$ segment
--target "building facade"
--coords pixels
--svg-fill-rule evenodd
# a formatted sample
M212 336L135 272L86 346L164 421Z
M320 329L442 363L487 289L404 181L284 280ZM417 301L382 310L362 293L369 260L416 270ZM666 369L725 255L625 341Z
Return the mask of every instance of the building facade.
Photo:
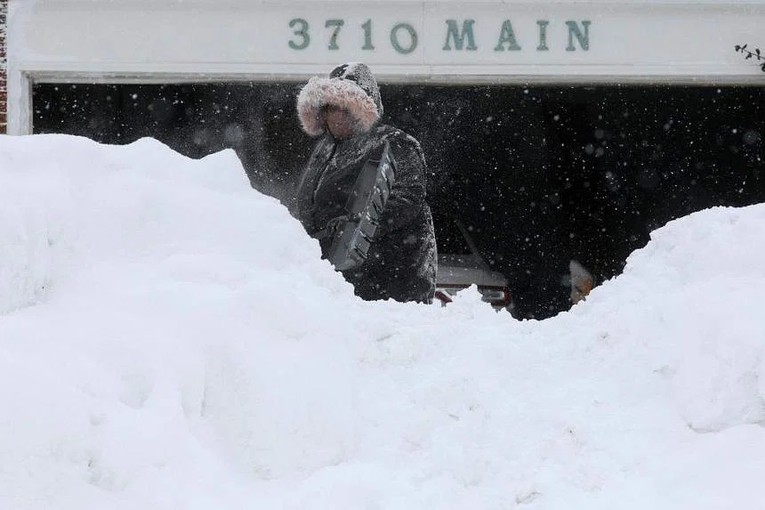
M744 65L732 47L761 37L765 8L763 0L671 0L507 1L397 0L392 2L303 0L299 2L231 0L10 0L9 63L9 131L14 134L31 132L30 86L39 82L91 81L120 83L125 82L288 80L324 72L332 63L361 59L373 66L383 80L428 83L440 82L567 83L755 83L759 77L757 67Z
M294 111L295 95L306 79L347 61L368 62L381 83L387 121L408 131L420 139L432 173L430 197L441 253L464 251L460 232L468 232L489 267L506 275L522 316L544 317L570 306L564 282L569 260L579 260L601 281L619 273L629 252L646 244L651 231L672 219L714 205L744 205L765 201L765 75L755 57L747 59L735 46L765 47L765 0L393 0L302 0L294 2L259 0L0 0L7 8L7 101L7 131L12 134L59 132L82 135L107 143L125 143L149 135L194 158L228 147L236 149L254 187L291 205L297 178L313 143L300 131Z

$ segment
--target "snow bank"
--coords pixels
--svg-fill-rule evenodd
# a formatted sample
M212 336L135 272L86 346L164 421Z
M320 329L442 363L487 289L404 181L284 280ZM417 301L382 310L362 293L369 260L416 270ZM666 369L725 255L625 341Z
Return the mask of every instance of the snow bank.
M703 211L657 230L648 246L632 255L624 275L597 288L583 305L550 320L518 322L485 306L474 291L463 292L450 307L361 302L320 257L318 247L278 203L251 190L234 152L223 152L198 161L186 159L151 139L113 148L70 136L0 137L0 445L0 508L28 509L147 508L478 508L485 509L656 508L755 508L763 502L759 481L765 465L765 319L761 289L765 288L765 206Z

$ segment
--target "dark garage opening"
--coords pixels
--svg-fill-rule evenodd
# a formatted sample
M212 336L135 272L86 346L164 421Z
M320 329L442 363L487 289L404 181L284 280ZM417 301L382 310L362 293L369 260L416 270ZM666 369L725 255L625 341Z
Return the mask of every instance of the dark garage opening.
M519 317L546 318L571 306L565 280L569 260L577 260L590 270L599 282L621 273L628 253L645 245L652 230L673 219L714 205L742 206L765 201L765 173L763 146L765 130L765 87L666 86L473 86L382 85L387 121L419 138L430 167L430 195L440 252L449 253L463 243L454 222L460 221L491 268L507 276ZM149 85L43 84L34 85L34 132L79 134L106 143L128 143L145 136L157 138L183 154L197 158L230 146L238 152L254 188L274 196L290 207L300 170L310 154L312 141L300 131L293 104L301 83L222 83Z

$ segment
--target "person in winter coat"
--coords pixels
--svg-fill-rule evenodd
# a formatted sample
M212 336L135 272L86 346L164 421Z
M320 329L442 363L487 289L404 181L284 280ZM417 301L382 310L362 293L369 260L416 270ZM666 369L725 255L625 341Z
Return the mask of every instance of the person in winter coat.
M345 207L358 175L366 162L375 154L379 155L387 140L396 163L394 183L366 260L359 266L342 272L345 279L354 285L356 295L366 300L393 299L399 301L431 302L434 296L437 260L435 236L430 208L426 201L426 163L418 141L400 130L380 122L383 110L379 89L373 74L364 63L351 63L339 66L331 71L328 78L314 76L300 91L297 102L298 114L303 130L318 141L301 178L297 196L297 215L307 232L320 241L323 258L327 258L332 239L330 234L332 222L346 214Z

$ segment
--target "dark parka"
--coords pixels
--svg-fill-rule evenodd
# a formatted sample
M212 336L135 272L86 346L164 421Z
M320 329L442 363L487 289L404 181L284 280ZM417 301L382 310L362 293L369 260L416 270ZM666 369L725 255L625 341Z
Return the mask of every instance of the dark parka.
M395 181L367 260L361 266L342 272L345 279L354 285L355 293L365 300L392 299L399 301L430 302L434 297L437 257L431 212L426 200L426 164L418 141L397 128L377 123L383 110L378 87L369 69L363 64L347 64L334 69L328 78L312 78L298 96L298 112L303 128L310 136L321 136L302 175L297 197L298 217L309 234L314 236L334 219L345 214L346 202L361 169L370 157L381 154L384 142L388 141L396 163ZM327 104L333 104L347 110L357 122L357 134L346 140L336 140L326 131L320 109ZM332 238L319 238L323 257L327 257Z

